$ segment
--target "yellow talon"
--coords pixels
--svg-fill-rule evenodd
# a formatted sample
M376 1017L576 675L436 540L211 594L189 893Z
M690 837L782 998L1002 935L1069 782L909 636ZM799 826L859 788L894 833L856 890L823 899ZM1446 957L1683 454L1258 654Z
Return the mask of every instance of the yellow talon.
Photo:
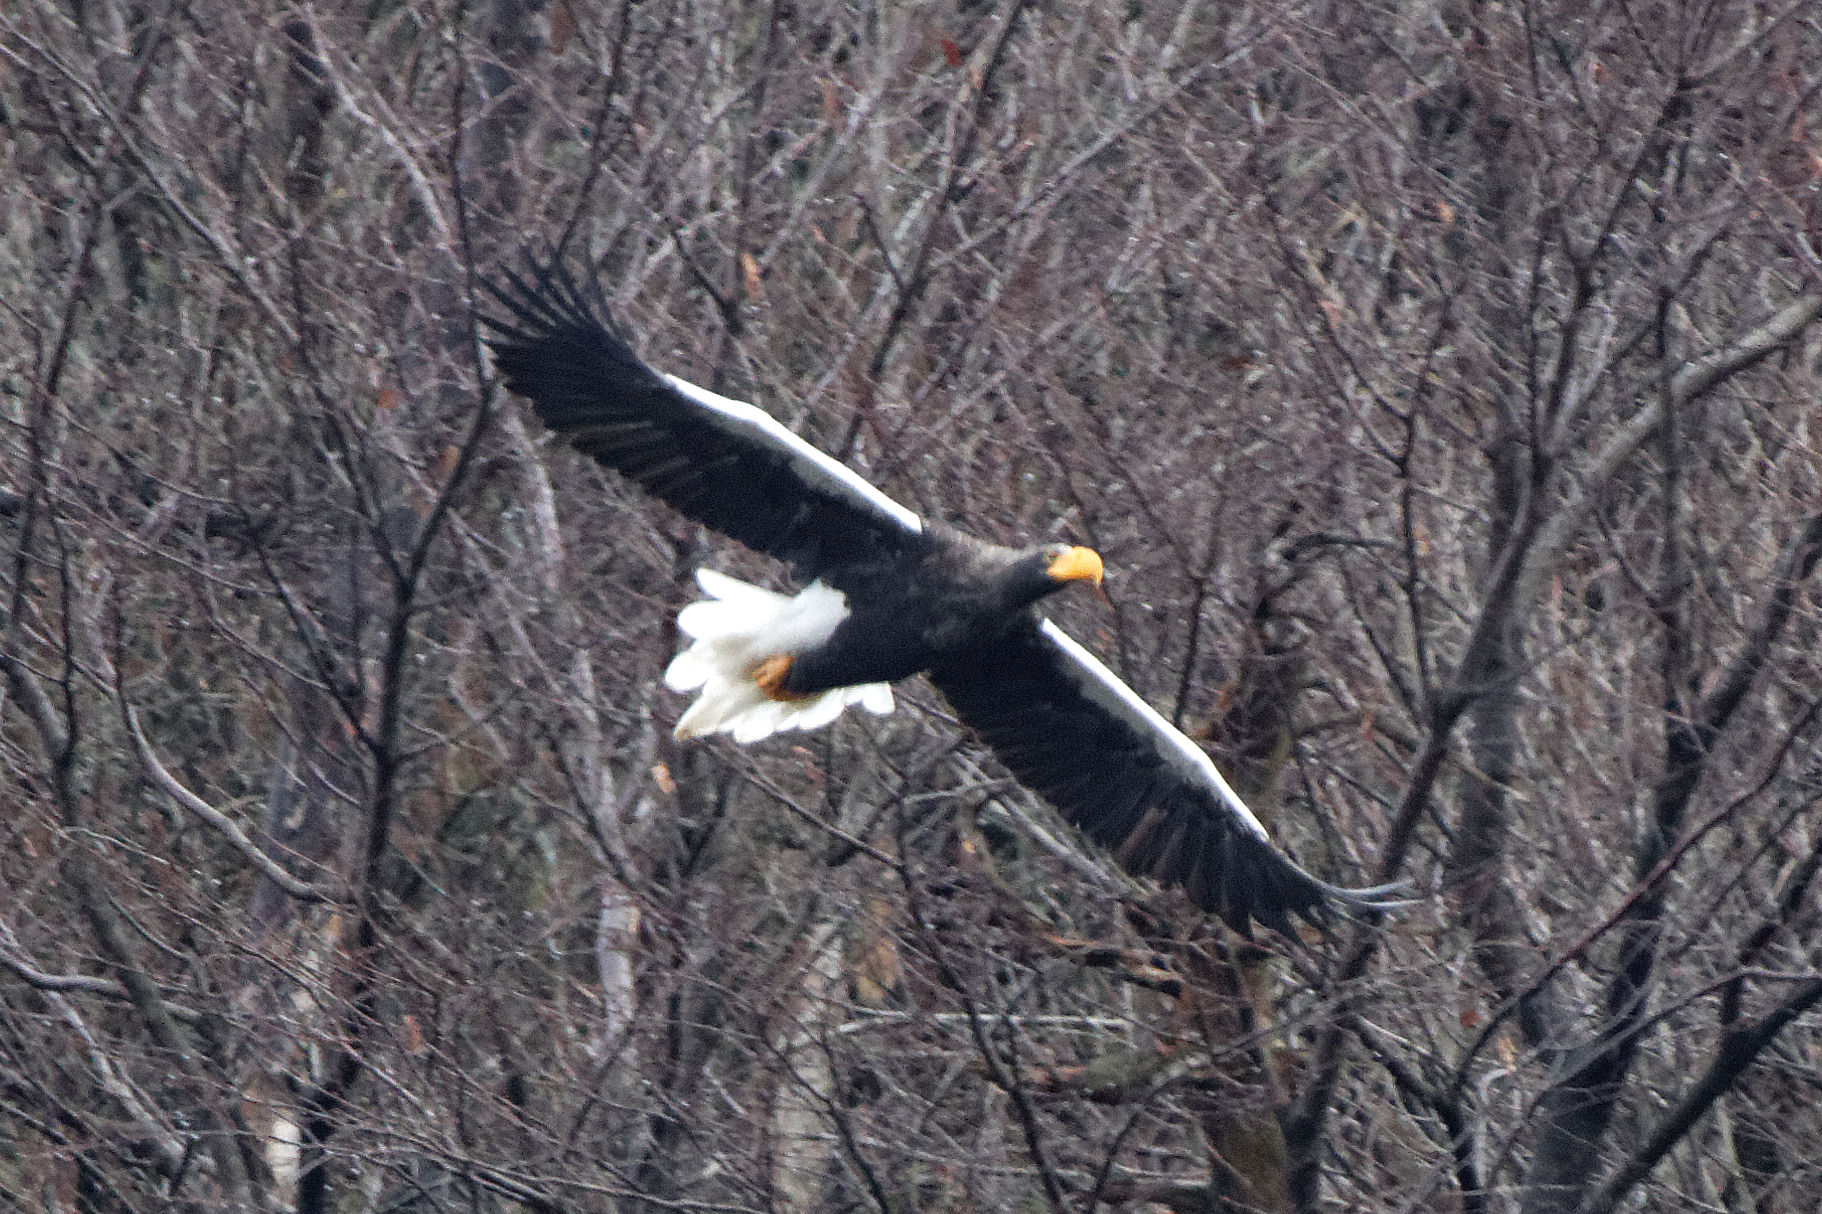
M783 684L794 658L788 654L781 654L763 660L753 668L754 682L768 699L788 702L801 700L808 697L785 690Z

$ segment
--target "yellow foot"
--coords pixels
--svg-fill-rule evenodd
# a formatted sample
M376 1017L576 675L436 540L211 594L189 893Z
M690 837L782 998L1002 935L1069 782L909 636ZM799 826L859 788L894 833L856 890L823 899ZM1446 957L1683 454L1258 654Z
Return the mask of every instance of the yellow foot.
M783 685L793 660L792 655L783 654L764 659L753 668L754 682L767 698L780 701L797 701L807 697L786 690Z

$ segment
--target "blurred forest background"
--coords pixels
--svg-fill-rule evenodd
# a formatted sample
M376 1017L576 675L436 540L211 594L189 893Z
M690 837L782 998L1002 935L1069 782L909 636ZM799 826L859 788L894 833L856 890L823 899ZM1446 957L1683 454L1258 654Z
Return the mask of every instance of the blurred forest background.
M1803 1212L1822 1207L1822 673L1816 565L1822 550L1822 15L1811 0L1270 0L607 2L12 0L0 16L0 1206L47 1211L1611 1211ZM751 748L671 741L679 700L656 687L697 565L779 576L554 447L491 382L475 321L478 281L531 249L592 270L654 365L768 409L908 503L998 540L1075 539L1107 556L1111 607L1074 595L1058 616L1158 707L1204 739L1295 856L1332 881L1411 880L1414 904L1383 922L1244 943L1074 839L912 685L899 712Z

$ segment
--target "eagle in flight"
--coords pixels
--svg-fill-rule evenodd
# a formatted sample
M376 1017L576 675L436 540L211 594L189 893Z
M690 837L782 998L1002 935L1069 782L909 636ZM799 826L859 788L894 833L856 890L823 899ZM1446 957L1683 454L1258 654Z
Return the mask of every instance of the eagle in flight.
M646 366L610 320L598 284L585 288L555 259L524 277L507 271L491 289L508 314L486 318L493 358L508 390L528 398L548 429L689 518L788 564L804 588L786 596L704 568L697 577L708 597L683 609L677 625L690 640L665 672L668 687L697 694L675 728L679 738L727 731L739 742L829 724L850 704L882 714L892 709L891 683L923 672L1021 783L1045 798L1129 871L1179 886L1199 905L1248 935L1254 920L1290 936L1292 913L1315 924L1331 909L1383 910L1399 886L1343 889L1319 880L1284 855L1204 751L1034 606L1075 582L1100 586L1103 560L1090 549L1054 543L1016 550L984 541L914 513L753 405L731 400Z

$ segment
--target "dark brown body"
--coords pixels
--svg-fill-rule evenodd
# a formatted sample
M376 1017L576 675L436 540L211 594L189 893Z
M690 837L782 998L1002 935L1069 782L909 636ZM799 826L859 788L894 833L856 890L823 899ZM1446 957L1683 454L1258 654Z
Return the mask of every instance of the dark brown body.
M823 645L797 655L781 687L790 695L807 695L834 687L876 682L892 682L944 666L951 658L997 640L1014 628L1036 626L1028 607L1066 585L1047 572L1063 545L1046 545L1020 550L987 543L940 525L928 524L912 547L876 564L850 564L828 580L847 595L850 614Z

